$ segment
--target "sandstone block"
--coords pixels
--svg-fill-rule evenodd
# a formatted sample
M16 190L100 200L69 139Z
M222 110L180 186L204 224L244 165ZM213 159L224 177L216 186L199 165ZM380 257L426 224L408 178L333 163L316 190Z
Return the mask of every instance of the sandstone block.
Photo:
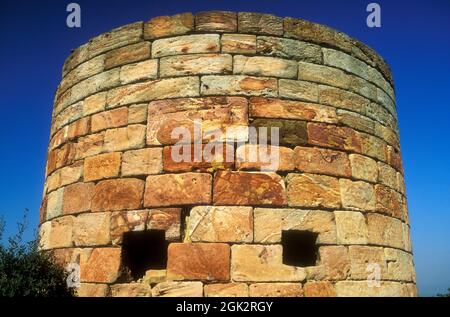
M247 284L243 283L226 283L224 284L208 284L204 286L204 291L205 297L249 297L249 292Z
M109 247L105 248L84 249L81 254L80 263L81 274L80 276L81 282L106 283L111 283L115 282L118 276L121 262L121 248L116 248Z
M346 110L338 109L337 112L338 118L340 123L351 128L368 133L372 134L376 134L375 131L375 121L372 120L364 116Z
M334 148L344 150L348 150L357 152L361 152L362 145L360 136L355 130L345 127L315 123L308 123L307 130L308 128L308 142L311 144L326 147Z
M378 138L374 136L367 134L363 133L359 133L359 134L361 141L361 152L358 153L360 153L367 156L372 157L384 162L386 161L386 148L387 144L385 142Z
M371 244L387 246L403 249L405 246L402 223L400 220L394 218L388 217L382 215L369 213L367 216L367 222L369 242Z
M63 202L64 188L59 188L59 189L52 192L47 196L46 213L46 220L50 220L51 219L59 216L62 214Z
M121 84L126 84L146 79L154 79L157 77L158 65L158 60L154 59L148 60L136 63L125 65L120 68L120 80Z
M339 188L339 182L337 178L322 175L308 174L290 174L286 177L287 185L287 191L289 206L304 207L314 207L335 208L339 208L341 205L341 200Z
M122 176L129 176L142 175L157 174L162 171L162 148L146 148L144 149L129 151L123 153L121 170Z
M249 287L250 296L253 297L302 297L303 293L302 284L298 283L258 283L256 284L251 284Z
M358 113L364 113L369 104L369 100L356 94L340 89L328 86L319 85L319 103L323 104L357 112Z
M79 136L83 136L89 133L90 131L91 126L91 122L89 117L85 117L73 122L67 126L67 138L68 140L72 140L78 138Z
M391 280L415 282L415 275L412 254L396 249L385 248L384 253L387 263L387 279Z
M283 22L282 18L273 15L267 14L256 13L246 12L239 12L238 15L238 28L239 32L244 33L266 34L273 35L283 35Z
M336 228L334 220L334 214L331 212L314 210L310 210L259 208L254 209L254 238L255 242L264 243L281 243L281 234L283 230L294 230L311 231L318 234L316 244L336 244Z
M219 35L213 34L199 34L197 35L188 35L164 39L160 39L156 40L152 43L152 57L157 58L172 55L190 54L205 53L212 53L219 52L220 46L220 39Z
M111 240L113 245L117 245L122 243L123 233L131 231L141 231L145 230L148 217L148 210L135 210L133 211L120 211L111 213L110 228L110 232Z
M212 75L201 77L201 95L232 95L255 96L271 96L273 97L277 96L277 80L273 78L252 77L241 75L218 76Z
M232 72L232 59L231 55L225 54L196 54L192 55L185 55L164 57L160 59L160 76L164 77L212 74L228 74Z
M83 103L83 116L85 116L104 110L106 106L106 92L100 92L98 93L93 95L86 98Z
M369 287L368 281L338 281L335 285L337 296L342 297L400 297L405 295L405 289L402 284L396 282L392 282L382 281L380 287Z
M358 280L369 280L374 271L373 265L375 265L379 268L380 278L385 279L387 278L386 273L387 273L386 260L384 253L383 248L379 247L365 246L349 246L350 268L350 278Z
M151 287L148 285L141 283L130 283L128 284L117 284L111 285L111 296L114 297L151 297Z
M314 82L327 85L333 86L344 89L348 89L350 85L350 78L341 70L326 66L303 62L299 62L298 67L298 79L300 80Z
M235 55L233 62L233 74L240 74L258 76L263 76L285 78L296 78L298 70L297 62L289 60L281 59L272 57L254 56L250 57L241 55Z
M122 128L110 129L105 132L104 143L104 148L107 152L122 151L132 149L140 148L144 147L145 143L145 133L146 125L137 124L135 125L130 125Z
M98 113L93 115L91 121L91 126L92 132L96 132L107 129L112 128L123 126L128 124L128 108L124 107Z
M294 152L292 149L285 147L278 147L269 145L265 146L254 144L244 144L246 145L239 146L236 151L236 166L238 169L247 170L274 171L291 171L295 169L294 160Z
M334 297L336 296L336 292L332 283L325 281L309 281L303 285L303 288L305 297Z
M196 15L196 31L226 32L237 32L237 14L233 12L225 11L208 11L206 12L201 12Z
M360 60L345 53L336 50L324 48L323 50L324 62L327 65L338 68L342 69L350 73L352 73L367 80L371 80L369 74L371 72L371 68L365 63Z
M46 250L56 248L71 247L73 243L72 242L72 234L75 217L71 216L66 216L62 217L59 217L50 221L45 222L41 225L40 230L40 244L41 249Z
M230 249L229 245L220 243L173 243L169 245L168 252L167 273L169 280L201 280L214 281L212 280L225 281L230 279Z
M207 204L211 202L211 195L212 179L211 175L202 173L185 173L181 174L176 174L154 175L148 176L146 182L146 188L144 196L144 206L169 206L180 205L203 204Z
M158 284L152 288L152 296L155 297L203 297L203 284L200 282L164 282Z
M403 174L403 169L401 156L400 151L395 148L391 146L387 146L387 162L398 171Z
M375 196L375 191L373 185L365 182L359 181L353 181L345 179L340 179L340 191L342 200L342 204L344 208L366 211L371 211L375 210L376 199Z
M138 43L123 47L110 51L106 53L105 62L105 69L110 69L119 66L143 60L150 58L150 42L140 42Z
M75 159L79 159L84 158L90 156L96 155L102 152L104 148L104 131L99 133L90 135L80 138L74 147L75 155Z
M167 274L166 270L147 270L146 273L141 282L144 283L152 285L164 282L166 282Z
M306 144L308 140L307 130L307 126L306 122L302 121L293 120L275 119L255 119L251 124L252 127L257 129L258 133L260 130L260 128L267 128L267 130L263 130L263 132L267 131L267 140L268 144L275 145L274 141L282 145L290 147L293 146ZM277 127L279 136L278 140L272 140L271 135L273 134L268 132L276 129Z
M256 54L256 35L236 34L223 34L221 39L222 53L246 54Z
M309 103L298 101L294 101L278 99L257 97L252 97L250 100L250 116L255 117L270 118L293 119L322 122L331 123L337 123L337 118L335 110L333 108L316 104Z
M108 212L104 212L102 213L87 213L77 216L75 220L73 232L73 236L74 242L76 246L92 246L105 245L109 244L110 240L110 218L111 214Z
M267 282L276 280L282 282L299 281L303 281L306 276L304 268L285 265L282 262L282 245L233 245L231 248L232 253L231 258L231 276L234 281L240 281Z
M288 98L292 99L308 101L317 103L319 100L318 88L317 84L304 81L293 80L283 79L279 79L279 93L280 97Z
M371 182L376 182L378 178L378 169L377 162L371 158L367 157L357 154L350 154L349 156L352 173L352 176L357 179L360 179Z
M190 13L183 13L170 16L164 16L156 17L144 24L144 39L153 39L161 37L179 35L183 34L188 33L194 30L194 16Z
M160 208L156 209L150 209L149 211L147 223L147 229L164 230L165 232L165 239L171 241L179 240L181 236L181 208Z
M77 290L77 296L82 297L106 297L108 294L109 288L107 284L84 283L81 283L79 288Z
M138 105L133 105L129 107L128 120L128 124L139 123L146 123L147 119L147 111L148 105L146 104L136 104Z
M215 174L213 190L213 200L215 205L285 205L287 201L284 181L280 176L274 173L238 172L220 171Z
M335 211L337 239L338 244L368 244L368 235L367 228L364 215L360 212L344 211Z
M312 147L304 147L296 146L294 152L295 164L297 169L303 172L311 173L324 174L335 176L350 177L351 175L350 165L347 153L337 151Z
M377 184L375 188L376 210L386 215L401 219L405 219L405 213L403 209L403 199L401 194L388 187L383 185Z
M123 179L107 180L101 181L95 185L92 201L92 211L110 211L123 210L138 209L141 205L142 197L144 189L144 181L137 179L128 178L130 179Z
M93 194L94 188L94 183L76 183L68 186L64 188L63 204L63 208L62 210L64 214L69 214L82 212L91 210L91 199Z
M191 241L196 242L253 242L253 211L251 207L230 207L196 206L190 212L187 224L187 236Z
M261 36L257 36L257 53L259 54L280 57L282 58L295 59L315 63L322 63L322 56L321 47L317 45L312 44L291 39L275 37Z
M380 162L378 162L378 173L379 177L378 179L380 183L389 187L393 189L397 189L398 188L397 181L397 174L396 170L387 164Z
M307 279L320 280L339 280L346 279L349 272L350 266L347 248L343 246L323 246L319 248L319 263L315 266L311 267L307 267Z
M115 177L119 175L121 160L121 153L117 152L112 153L107 153L89 157L84 160L84 182L108 178Z

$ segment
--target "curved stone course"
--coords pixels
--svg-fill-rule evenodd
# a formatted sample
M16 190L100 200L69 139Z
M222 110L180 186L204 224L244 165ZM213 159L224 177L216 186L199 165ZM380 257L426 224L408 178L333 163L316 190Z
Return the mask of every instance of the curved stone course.
M380 56L361 42L328 27L298 19L277 17L269 14L215 11L153 18L149 21L129 24L98 36L73 51L63 66L63 78L56 92L47 161L40 231L42 249L51 250L61 263L77 262L81 270L79 296L416 296L416 287L392 76L388 66ZM279 161L275 170L263 171L261 161L246 161L246 153L260 145L238 143L249 138L246 131L235 134L238 147L214 153L214 161L175 162L171 155L176 140L171 135L172 129L182 126L191 131L194 120L202 119L201 131L234 127L279 127L279 152ZM123 266L121 249L124 232L164 229L168 247L167 271L150 271L139 281L129 278ZM318 259L315 266L300 267L283 264L282 232L287 230L311 231L317 234ZM381 280L378 287L368 287L367 264L377 264ZM229 150L234 154L234 160L223 162ZM209 139L203 133L200 137L206 148Z

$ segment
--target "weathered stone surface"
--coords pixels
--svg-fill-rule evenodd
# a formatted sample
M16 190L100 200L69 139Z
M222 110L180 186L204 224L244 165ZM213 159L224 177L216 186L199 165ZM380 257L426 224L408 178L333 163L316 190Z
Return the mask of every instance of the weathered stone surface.
M148 210L136 210L134 211L120 211L111 213L110 228L110 232L111 240L113 245L122 244L123 233L131 231L141 231L145 230L148 216Z
M337 239L338 244L367 244L368 240L368 233L364 215L360 212L344 211L335 211Z
M153 230L165 230L165 239L171 241L179 240L181 236L181 208L159 208L157 209L150 209L149 211L147 225L147 229Z
M377 87L374 85L359 77L352 75L348 75L352 78L351 79L350 91L371 100L377 100Z
M148 105L146 104L136 104L138 105L133 105L129 107L128 120L128 124L139 123L146 123L147 119L147 111Z
M81 63L87 59L88 59L88 44L90 43L86 43L75 49L67 58L64 63L62 72L62 76L66 76L68 72Z
M335 176L351 177L350 165L348 157L346 153L337 151L312 147L303 147L297 146L294 151L294 155L295 165L298 170L309 173L325 174Z
M279 79L279 93L280 97L315 102L319 101L318 85L317 84L304 81L283 79Z
M212 74L228 74L232 72L232 57L228 54L195 54L193 55L169 56L160 59L160 77L167 77L178 76Z
M90 131L91 126L91 122L89 117L85 117L73 122L67 126L67 139L70 140L76 139L77 137L85 135L89 133Z
M288 146L289 147L293 146L306 144L308 140L307 130L307 126L306 122L302 121L293 120L277 119L256 119L251 123L251 127L257 128L259 133L259 128L267 128L267 140L268 144L274 145L278 141L280 145ZM271 135L273 134L268 132L278 128L278 132L279 136L278 140L272 140Z
M165 146L163 152L163 163L165 171L174 172L187 172L191 171L210 172L222 169L231 169L234 165L234 147L228 144L211 142L207 144L188 144L181 146Z
M386 143L380 139L374 136L364 133L360 133L358 134L361 140L361 153L364 155L372 157L384 162L386 161Z
M150 42L140 42L138 43L123 47L110 51L106 53L105 62L105 69L109 69L126 64L135 62L143 60L150 58Z
M144 39L153 39L161 37L179 35L184 34L190 32L194 30L194 16L190 13L183 13L170 16L162 16L156 17L144 24Z
M295 119L331 123L337 123L337 118L335 109L326 106L298 101L294 101L278 99L257 97L252 97L250 100L250 116L255 117L290 119Z
M353 112L347 111L348 110L337 109L337 115L340 123L351 128L368 133L375 134L375 121L372 120L366 117Z
M263 76L285 78L296 78L298 70L297 62L273 57L255 56L250 57L241 55L236 55L233 59L233 74L240 74L258 76Z
M141 283L130 283L128 284L119 284L111 285L111 296L114 297L151 297L151 287L148 285Z
M371 211L375 210L375 206L376 202L375 193L373 185L362 181L353 181L345 179L340 179L340 190L342 201L343 208L352 209L366 211Z
M101 181L95 185L92 201L92 211L110 211L132 209L138 209L141 205L142 197L144 189L144 181L137 179L117 179L113 180L107 180Z
M294 157L294 153L292 149L285 147L272 146L268 145L249 144L245 144L237 148L236 153L236 166L238 169L249 170L274 171L291 171L295 168L293 159Z
M253 242L253 211L251 207L230 207L196 206L190 212L187 224L187 236L191 241L196 242Z
M308 142L311 144L321 146L353 151L361 152L361 139L357 133L352 129L345 127L330 125L314 123L308 123L307 130L308 128Z
M185 98L150 102L148 112L147 144L151 145L183 143L184 144L191 143L212 142L216 143L228 141L246 141L248 138L248 112L246 99L241 97L208 97L204 98ZM189 130L189 135L183 135L188 133Z
M91 126L92 132L97 132L103 130L122 126L127 125L128 121L128 107L124 107L98 113L93 115L91 121Z
M372 68L367 65L367 64L356 58L340 51L335 50L326 48L323 49L324 63L327 65L338 68L342 69L348 72L356 75L370 81L370 73L372 72Z
M210 75L201 77L201 95L233 95L256 96L264 96L273 97L277 96L277 80L273 78L252 77L241 75L236 75L220 76Z
M154 175L148 176L146 182L146 188L144 198L144 205L157 207L162 206L187 205L198 204L207 204L211 202L211 195L212 179L211 175L203 173L185 173L181 174L176 174Z
M83 103L83 116L84 116L104 110L106 105L106 92L101 92L96 94L95 94L86 98Z
M123 153L121 170L122 176L129 176L142 175L157 174L161 172L163 167L162 162L162 148L146 148L144 149L129 151Z
M230 249L229 245L221 243L171 243L168 248L167 275L169 280L190 280L225 281L230 279Z
M237 14L233 12L225 11L208 11L206 12L201 12L196 15L196 30L199 31L225 32L237 32Z
M249 292L247 284L243 283L226 283L224 284L209 284L204 286L204 293L205 297L249 297Z
M120 80L121 84L126 84L146 79L153 79L157 78L158 66L158 60L154 59L150 59L145 61L131 64L125 65L120 68Z
M79 288L78 288L76 292L78 297L107 297L109 288L107 284L84 283L81 283Z
M52 192L47 196L46 211L46 220L50 220L51 219L59 216L62 214L63 202L64 188L59 188L59 189Z
M336 292L332 283L325 281L309 281L303 285L304 295L306 297L334 297L336 296Z
M251 297L302 297L303 293L302 284L300 283L258 283L256 284L251 284L249 287L249 292Z
M107 212L103 212L101 213L88 213L82 214L76 217L74 225L73 234L74 242L76 246L94 246L105 245L109 244L110 240L110 219L111 213Z
M401 194L388 187L383 185L377 184L375 188L376 210L386 215L401 219L405 219L405 216L403 208L403 200Z
M203 284L200 282L164 282L158 284L152 288L152 296L155 297L203 297Z
M350 78L341 70L326 66L303 62L299 62L298 67L298 79L337 87L344 89L348 89L350 85Z
M115 152L113 153L107 153L89 157L84 160L84 182L108 178L117 177L119 174L121 162L121 152Z
M118 87L108 91L107 98L108 107L117 107L123 105L135 103L140 103L157 99L173 98L178 97L190 97L198 95L199 80L198 77L182 77L178 78L172 78L153 80Z
M376 161L370 158L357 154L350 154L349 156L352 173L352 178L360 179L371 182L376 182L378 178L378 169Z
M393 189L397 189L398 188L397 179L397 173L395 169L388 165L384 163L380 162L378 162L378 179L380 183L385 185Z
M40 246L43 250L54 249L52 248L71 247L72 245L72 233L75 217L71 216L65 216L63 217L59 217L50 221L45 222L41 225L40 230Z
M215 205L271 205L278 206L287 204L284 180L280 176L274 173L238 172L224 171L220 171L215 174L213 192L213 200Z
M387 263L387 279L391 280L404 281L415 282L415 275L412 254L396 249L385 248L384 253Z
M91 210L91 199L93 195L94 187L94 183L76 183L68 186L64 188L63 205L62 210L64 214L69 214L82 212Z
M401 156L400 151L395 148L391 146L387 146L387 162L398 171L403 174L403 169Z
M303 281L306 275L304 268L285 265L282 262L282 245L270 245L266 246L262 245L233 245L231 248L232 253L231 258L231 276L234 281L252 281L257 282L274 281L274 279L281 282L298 281Z
M81 101L76 103L75 103L67 107L63 110L57 115L53 118L53 123L51 129L51 134L53 134L59 129L66 125L71 123L81 118L82 114L83 106L83 102Z
M332 87L319 85L319 102L322 104L328 105L357 112L358 113L364 113L370 101L356 94L340 89Z
M73 148L75 148L74 153L75 151L75 159L79 159L98 154L103 151L104 141L104 132L99 132L101 133L93 134L80 138Z
M402 222L399 220L394 218L388 217L382 215L369 213L366 217L367 217L367 223L369 239L369 243L371 244L388 246L401 249L405 248L405 244L403 235L403 231Z
M397 282L390 282L384 281L380 282L380 287L370 287L368 281L338 281L335 285L337 296L342 297L401 297L406 295L405 289L403 285Z
M283 230L295 230L310 231L318 233L316 244L336 244L336 227L334 221L334 215L332 212L312 210L282 209L274 209L256 208L254 211L254 238L255 242L264 243L281 243L281 234Z
M76 151L74 143L66 143L60 148L49 151L47 159L46 174L47 175L51 174L55 170L61 167L72 164L76 157Z
M387 279L386 272L387 274L386 259L384 253L383 248L379 247L365 246L349 246L350 270L350 278L358 280L370 280L371 275L373 275L375 268L372 266L376 265L377 271L379 267L380 279Z
M402 233L404 244L404 249L408 252L412 252L412 245L410 235L410 228L408 224L404 223L402 223L402 227L403 235Z
M104 140L104 148L107 152L122 151L132 149L140 148L144 147L145 143L145 132L146 126L141 124L136 124L134 125L129 125L125 127L121 128L112 129L106 130Z
M311 267L307 267L307 279L320 280L341 280L346 279L350 268L350 266L347 248L343 246L323 246L319 248L319 257L320 259L318 265Z
M166 282L167 274L166 270L147 270L145 275L142 279L142 283L144 283L152 285L159 283Z
M236 34L223 34L221 39L221 43L222 53L248 54L256 54L256 35Z
M258 36L257 39L257 54L281 57L281 58L296 59L309 62L318 63L322 63L322 54L320 46L308 43L290 39L276 37Z
M84 249L81 254L80 265L81 272L80 276L81 282L110 283L115 282L119 274L121 258L121 248L114 248L108 247L106 248Z
M238 15L238 28L239 32L244 33L266 34L273 35L283 35L283 22L282 18L273 15L267 14L247 12L239 12Z
M219 35L213 34L201 34L197 35L189 35L156 40L152 44L152 57L155 58L172 55L190 54L205 53L212 53L219 52L220 46L219 40L220 40Z
M287 185L287 191L289 206L304 207L314 207L337 208L341 207L341 200L339 188L339 183L338 179L329 176L310 174L290 174L286 177Z

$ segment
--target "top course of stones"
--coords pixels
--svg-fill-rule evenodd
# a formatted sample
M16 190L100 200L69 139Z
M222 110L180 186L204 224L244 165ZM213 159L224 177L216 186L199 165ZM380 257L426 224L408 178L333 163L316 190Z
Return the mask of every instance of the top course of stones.
M198 12L195 16L191 13L183 13L171 16L162 16L156 17L147 22L136 22L117 28L93 38L87 43L74 50L64 63L63 72L63 77L80 64L110 50L143 41L152 41L164 38L189 34L228 33L232 33L273 36L299 40L342 51L379 71L384 78L393 88L393 81L390 69L384 59L368 46L353 38L343 33L326 26L304 20L287 17L283 18L269 14L242 12L237 13L225 11ZM239 53L251 55L253 49L243 50ZM152 56L153 59L161 56Z

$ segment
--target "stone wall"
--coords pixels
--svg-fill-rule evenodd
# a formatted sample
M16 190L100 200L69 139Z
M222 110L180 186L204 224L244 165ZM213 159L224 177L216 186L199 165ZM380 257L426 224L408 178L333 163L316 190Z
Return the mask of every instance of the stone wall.
M342 33L321 25L301 20L256 13L204 12L194 15L187 13L129 24L98 36L73 51L63 66L63 78L56 92L47 162L40 231L42 248L53 252L60 263L79 263L81 270L81 296L415 296L416 290L393 83L389 67L372 49ZM261 163L236 159L232 162L175 162L170 155L174 141L170 132L177 126L192 128L193 119L202 119L202 129L242 126L280 128L279 163L275 171L261 171ZM128 278L122 263L121 249L124 232L163 229L168 243L167 270L151 270L139 281ZM301 230L317 233L318 259L314 266L300 267L283 264L282 231ZM367 264L375 263L380 267L381 279L379 287L367 287ZM235 154L238 159L252 145L240 145Z

